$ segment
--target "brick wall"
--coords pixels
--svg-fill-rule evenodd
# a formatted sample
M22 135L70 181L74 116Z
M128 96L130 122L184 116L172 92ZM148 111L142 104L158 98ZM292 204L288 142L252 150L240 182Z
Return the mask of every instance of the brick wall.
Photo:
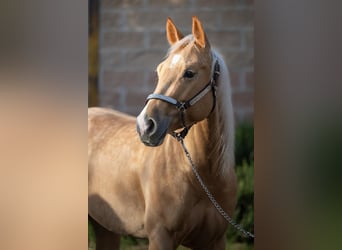
M136 116L142 108L147 95L152 92L156 84L154 70L166 53L168 46L165 30L166 17L170 16L183 34L189 34L191 30L191 19L194 14L201 20L211 45L219 50L223 54L230 71L233 90L233 98L235 114L238 121L246 120L253 121L253 95L254 87L253 76L254 72L253 63L254 54L253 45L253 0L163 0L100 0L100 10L99 55L100 59L99 80L99 106L107 106Z

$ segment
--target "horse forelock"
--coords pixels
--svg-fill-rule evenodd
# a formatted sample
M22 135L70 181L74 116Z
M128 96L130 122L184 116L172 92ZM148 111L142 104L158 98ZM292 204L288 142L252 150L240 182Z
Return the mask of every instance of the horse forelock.
M191 43L193 40L194 42L194 38L192 34L190 34L184 37L180 40L171 46L168 50L166 57L167 57L171 54L185 47Z

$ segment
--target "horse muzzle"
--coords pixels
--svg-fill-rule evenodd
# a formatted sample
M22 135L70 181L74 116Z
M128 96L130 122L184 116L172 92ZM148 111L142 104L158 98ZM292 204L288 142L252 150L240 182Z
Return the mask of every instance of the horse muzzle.
M167 118L163 119L158 119L151 117L150 117L146 114L145 109L138 115L137 120L137 131L139 135L141 140L145 145L155 147L161 145L163 142L169 127L170 121L171 120Z

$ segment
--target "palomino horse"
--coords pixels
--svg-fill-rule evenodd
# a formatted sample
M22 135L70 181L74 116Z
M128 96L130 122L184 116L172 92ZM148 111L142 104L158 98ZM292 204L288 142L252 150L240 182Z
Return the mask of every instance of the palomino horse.
M165 59L156 67L159 79L154 93L147 98L147 103L137 119L119 112L102 108L90 108L88 121L89 187L89 214L94 224L97 249L119 249L119 237L126 234L149 239L149 250L158 250L176 249L180 244L193 249L225 249L225 233L228 223L218 212L205 194L192 171L191 165L183 151L182 146L172 135L184 128L176 137L186 136L184 142L201 177L217 201L228 214L232 215L236 204L236 196L237 184L234 169L234 125L229 76L227 68L221 56L211 48L200 21L193 16L192 34L184 37L169 18L166 25L167 38L171 46Z

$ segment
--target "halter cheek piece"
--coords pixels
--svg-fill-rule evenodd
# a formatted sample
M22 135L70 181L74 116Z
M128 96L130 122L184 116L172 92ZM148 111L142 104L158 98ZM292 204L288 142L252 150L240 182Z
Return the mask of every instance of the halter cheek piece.
M150 99L156 99L161 100L175 106L180 112L180 118L184 129L180 132L172 132L172 136L176 138L177 140L184 139L192 125L186 127L184 116L187 109L195 104L207 94L211 89L213 96L213 105L210 113L212 113L215 108L216 104L216 84L218 77L220 73L220 66L217 60L215 61L213 76L203 89L201 90L194 96L187 101L181 102L169 96L158 94L151 94L147 97L145 105Z

